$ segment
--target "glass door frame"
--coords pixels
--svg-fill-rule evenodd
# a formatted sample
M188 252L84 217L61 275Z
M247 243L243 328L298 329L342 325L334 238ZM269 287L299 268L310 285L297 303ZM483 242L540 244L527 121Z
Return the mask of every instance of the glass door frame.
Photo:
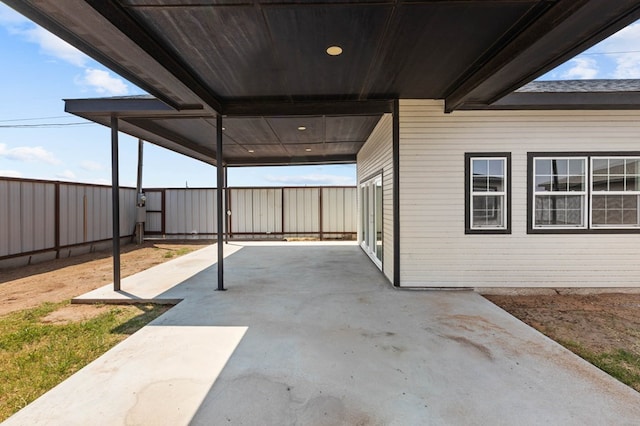
M361 247L378 267L382 270L383 262L384 243L383 234L383 197L382 174L380 173L364 181L359 185L360 203L360 238L359 243Z

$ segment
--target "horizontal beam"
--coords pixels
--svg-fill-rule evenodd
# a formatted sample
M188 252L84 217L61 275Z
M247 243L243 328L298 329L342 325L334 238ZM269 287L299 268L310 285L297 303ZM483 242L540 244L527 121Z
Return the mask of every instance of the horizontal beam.
M216 112L221 112L223 108L221 100L201 81L196 77L189 67L171 53L171 50L164 46L142 28L129 14L122 6L113 1L97 0L85 0L89 5L121 32L125 35L186 86Z
M393 105L393 100L373 100L353 101L329 100L307 101L287 101L231 100L224 104L223 114L229 117L256 116L296 116L327 115L331 116L336 115L365 115L391 113Z
M445 97L445 111L450 112L456 109L462 108L464 104L491 104L589 48L640 18L640 5L637 0L575 0L561 0L511 43L521 47L521 51L509 53L510 47L494 57L486 70L481 70L471 79ZM504 54L509 61L502 61ZM532 34L535 39L531 42Z
M356 154L350 155L320 156L283 157L242 158L225 158L225 165L229 167L262 166L306 165L354 164L357 159Z
M143 78L137 73L133 71L116 59L110 56L101 49L81 35L73 31L63 23L51 17L51 13L46 9L46 5L41 2L37 4L33 4L20 0L4 0L5 3L20 13L86 54L117 74L145 91L154 95L170 106L177 109L188 108L192 106L181 103L149 81ZM92 16L86 19L95 19Z
M129 113L134 113L140 115L152 115L160 113L178 113L175 109L157 98L147 97L124 97L122 98L100 98L78 99L65 99L65 111L73 114L86 113L98 114L100 113L110 115L115 113L120 116Z
M196 143L187 138L149 120L131 118L124 119L122 120L139 128L152 133L177 144L187 149L195 152L213 160L216 159L216 162L210 164L217 164L217 154L214 150L202 145Z
M468 69L466 73L457 80L447 91L445 98L445 106L446 112L451 112L464 103L471 92L488 79L497 71L513 60L524 50L530 47L541 37L545 35L561 22L573 14L575 10L583 6L589 0L571 0L562 2L553 1L543 1L533 6L514 28L506 34L482 57Z

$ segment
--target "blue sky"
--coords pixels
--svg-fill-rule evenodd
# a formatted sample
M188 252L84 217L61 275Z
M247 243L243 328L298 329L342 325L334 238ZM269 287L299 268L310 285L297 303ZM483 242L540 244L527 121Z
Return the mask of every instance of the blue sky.
M0 55L3 65L0 69L0 176L5 176L93 183L110 184L110 129L64 113L64 99L140 94L142 91L67 44L0 3ZM608 78L640 78L640 23L636 23L540 78L548 80ZM354 185L356 181L355 165L332 166L276 167L229 169L229 185L234 186L327 185ZM143 185L147 187L215 187L215 168L148 143L145 145ZM137 158L137 140L121 133L120 142L120 181L122 185L135 186Z

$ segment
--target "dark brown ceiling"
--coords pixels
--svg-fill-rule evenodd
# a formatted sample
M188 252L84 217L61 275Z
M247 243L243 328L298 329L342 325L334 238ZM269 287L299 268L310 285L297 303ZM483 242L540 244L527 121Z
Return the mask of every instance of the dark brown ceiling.
M356 161L356 155L378 122L382 114L352 115L326 115L313 115L242 117L228 117L223 120L223 141L224 163L229 166L352 163ZM211 164L216 164L216 117L209 113L186 110L177 112L154 97L131 97L65 100L65 111L106 126L111 126L111 115L119 116L119 129L124 132Z
M82 50L176 110L197 111L210 117L220 113L242 137L239 147L268 145L274 159L301 158L297 149L306 144L325 144L325 160L331 160L329 153L355 155L362 141L349 140L359 130L373 128L363 116L378 117L388 109L373 102L404 98L445 99L445 110L487 107L524 84L639 18L640 2L633 0L266 0L4 0L9 5ZM316 127L303 136L297 132L294 119L285 126L275 116L308 115ZM193 123L171 124L172 135L194 142L204 137L193 133ZM343 54L333 58L324 52L331 44L343 47ZM169 124L150 121L144 124L148 130ZM233 122L243 116L243 130ZM350 131L334 134L333 126ZM302 112L294 111L303 103L307 108ZM338 120L339 115L356 118ZM320 122L325 128L325 134L319 131Z

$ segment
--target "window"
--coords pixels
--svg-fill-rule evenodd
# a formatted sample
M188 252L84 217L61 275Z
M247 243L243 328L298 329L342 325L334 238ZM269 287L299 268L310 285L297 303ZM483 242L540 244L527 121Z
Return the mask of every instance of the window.
M529 206L529 232L539 231L546 232L591 231L600 232L604 229L640 229L640 156L634 156L618 153L606 155L601 153L587 154L541 154L529 153L529 185L530 189Z
M591 157L592 182L591 203L592 208L591 223L592 228L608 227L619 228L638 227L640 223L638 214L640 198L640 157Z
M534 192L535 219L534 227L580 228L585 226L586 200L586 158L562 158L544 157L535 159L533 172L535 181Z
M465 190L466 194L465 205L466 209L465 220L466 234L481 233L510 233L510 160L510 153L466 153L465 158Z

